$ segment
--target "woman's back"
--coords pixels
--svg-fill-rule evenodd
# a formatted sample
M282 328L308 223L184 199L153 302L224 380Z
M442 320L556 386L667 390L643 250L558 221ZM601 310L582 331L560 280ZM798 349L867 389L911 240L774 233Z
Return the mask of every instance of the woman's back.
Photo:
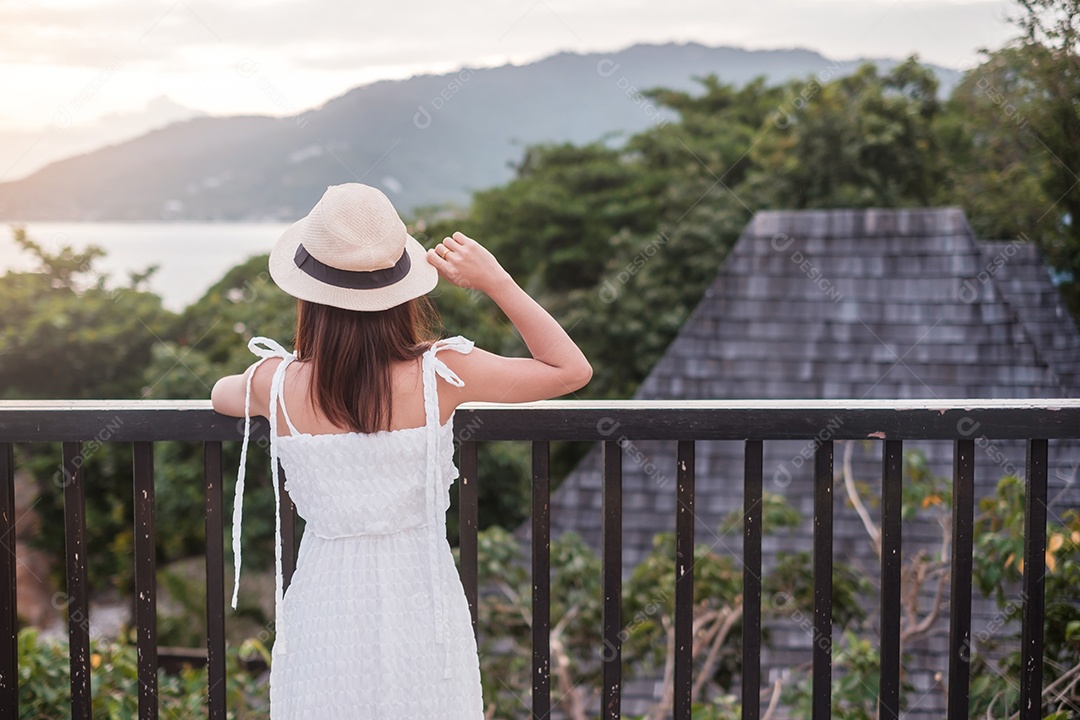
M444 514L449 505L449 488L458 473L453 463L452 410L444 421L439 410L440 385L454 386L462 382L439 355L468 354L473 348L471 341L458 336L438 341L422 355L412 379L407 365L399 374L403 402L415 400L420 404L420 417L413 423L405 413L406 426L367 433L346 431L329 424L301 402L307 399L303 373L296 376L290 401L289 371L301 364L278 344L262 340L271 353L263 364L273 369L266 395L280 398L271 455L280 458L286 477L284 486L300 515L314 533L326 539L360 534L396 532L430 523L439 524L438 512ZM313 424L319 423L329 431L322 431ZM252 381L252 394L259 392Z
M314 369L312 362L297 359L290 363L285 372L281 394L294 426L302 433L310 435L346 434L354 431L333 424L316 406L313 389ZM422 359L394 363L391 376L391 417L382 432L416 428L425 424L425 410L422 377ZM271 358L257 370L253 379L252 405L254 414L269 417L269 392L274 372L283 359ZM444 381L439 381L440 423L444 423L454 413L457 403L451 393L445 392L449 385ZM286 435L287 424L278 407L279 435ZM440 360L451 369L457 364L456 357ZM357 405L364 402L363 398L356 398Z

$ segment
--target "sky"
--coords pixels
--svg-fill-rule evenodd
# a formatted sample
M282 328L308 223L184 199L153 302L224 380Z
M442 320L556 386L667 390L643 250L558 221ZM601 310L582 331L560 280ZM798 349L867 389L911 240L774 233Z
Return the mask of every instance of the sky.
M650 0L501 0L364 2L329 0L18 0L0 5L0 130L35 132L79 127L113 116L139 112L155 99L165 98L184 107L214 115L247 114L291 115L319 105L355 86L378 80L475 67L528 62L560 51L607 52L637 43L696 42L756 49L801 47L818 51L830 59L903 57L916 52L922 60L963 70L977 63L979 47L998 48L1017 33L1006 20L1015 3L1005 1L903 0Z

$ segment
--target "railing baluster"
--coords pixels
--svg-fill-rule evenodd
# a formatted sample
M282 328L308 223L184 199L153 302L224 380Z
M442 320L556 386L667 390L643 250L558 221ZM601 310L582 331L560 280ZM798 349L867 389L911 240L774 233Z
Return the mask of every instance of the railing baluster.
M972 558L974 498L974 439L959 439L954 444L952 545L953 549L950 584L950 645L947 707L949 720L960 720L968 718L969 700Z
M282 566L283 584L283 591L288 589L296 567L296 552L295 531L296 523L295 506L285 489L286 477L285 470L279 459L278 465L279 471L279 489L281 509Z
M763 442L758 440L749 440L745 442L744 461L744 521L742 663L742 720L759 720L760 712L761 581L762 565L762 546Z
M18 676L16 556L16 529L14 483L14 447L12 442L0 443L0 499L0 580L5 588L0 594L0 716L15 718L19 716L18 707Z
M602 561L603 567L602 590L602 628L604 649L601 654L602 662L602 720L618 720L621 716L621 636L622 508L622 484L621 447L617 441L602 441L603 484L602 489Z
M691 441L677 441L677 491L675 573L675 616L674 716L675 720L690 720L693 672L692 664L694 593L694 523L695 443Z
M551 710L550 687L550 573L549 462L550 454L548 441L533 441L532 446L532 609L533 616L532 633L533 652L532 657L532 710L534 718L546 718Z
M460 446L460 467L458 487L459 535L459 569L463 586L470 609L474 638L478 638L477 615L478 587L478 535L477 441L461 441Z
M210 720L226 720L225 625L223 492L222 487L222 446L220 441L206 441L204 445L204 456L207 616L207 665Z
M63 465L67 591L71 701L72 720L91 720L91 700L87 564L85 546L85 488L82 467L85 459L82 455L81 442L63 442Z
M899 718L900 676L900 612L902 541L902 440L885 440L883 450L882 488L881 493L881 576L880 619L881 636L878 717L882 720Z
M152 442L134 442L133 448L134 538L135 568L135 616L137 632L137 647L139 687L139 720L154 719L158 718L158 706L156 612L155 492L154 481L153 448Z
M1047 502L1047 478L1048 444L1045 439L1030 439L1027 444L1023 588L1024 598L1022 628L1021 697L1020 720L1039 720L1042 716L1044 605Z
M812 666L812 720L828 720L831 716L832 636L833 466L833 441L822 441L815 452L813 547L813 580L814 584Z

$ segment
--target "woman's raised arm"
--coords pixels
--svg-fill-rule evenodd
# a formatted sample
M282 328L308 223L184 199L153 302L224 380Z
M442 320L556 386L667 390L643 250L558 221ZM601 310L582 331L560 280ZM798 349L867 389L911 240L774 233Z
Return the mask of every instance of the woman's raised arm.
M477 348L467 355L447 354L455 356L450 362L465 384L460 388L453 388L456 401L525 402L556 397L580 389L592 378L592 368L586 357L557 321L519 286L486 248L459 231L428 252L428 260L447 281L464 288L472 288L486 293L500 308L517 329L531 353L531 358L505 357Z

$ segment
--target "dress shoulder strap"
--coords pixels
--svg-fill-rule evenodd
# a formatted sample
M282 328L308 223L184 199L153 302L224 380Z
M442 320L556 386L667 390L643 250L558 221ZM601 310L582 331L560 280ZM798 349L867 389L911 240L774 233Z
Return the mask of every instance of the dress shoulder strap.
M439 554L447 547L445 513L439 511L436 494L442 490L440 467L442 434L439 421L439 409L436 374L459 388L465 383L435 355L440 349L449 348L463 354L469 353L473 348L473 342L459 335L437 341L424 353L422 363L426 420L427 472L426 494L427 527L429 547L429 568L432 596L434 604L435 643L443 646L444 679L450 676L451 668L448 649L444 643L444 623L443 602L449 591L448 580L440 572Z
M272 396L275 396L280 406L288 427L291 434L298 434L299 432L292 422L286 407L284 392L284 382L286 375L286 369L289 364L295 360L295 356L291 355L281 362L276 369L272 384ZM271 399L271 405L276 413L276 406Z
M241 545L241 530L247 454L250 436L250 403L253 377L259 365L271 358L277 357L282 359L275 371L271 384L268 410L270 431L270 463L275 502L275 615L276 628L275 647L281 654L287 652L280 611L283 594L283 578L280 498L277 442L277 409L279 398L284 417L292 433L297 433L286 410L282 393L286 368L295 359L295 355L287 351L274 340L260 336L251 339L248 344L249 350L260 358L250 369L246 382L244 431L234 499L232 530L232 544L234 556L234 586L231 601L232 608L236 609L242 560Z

